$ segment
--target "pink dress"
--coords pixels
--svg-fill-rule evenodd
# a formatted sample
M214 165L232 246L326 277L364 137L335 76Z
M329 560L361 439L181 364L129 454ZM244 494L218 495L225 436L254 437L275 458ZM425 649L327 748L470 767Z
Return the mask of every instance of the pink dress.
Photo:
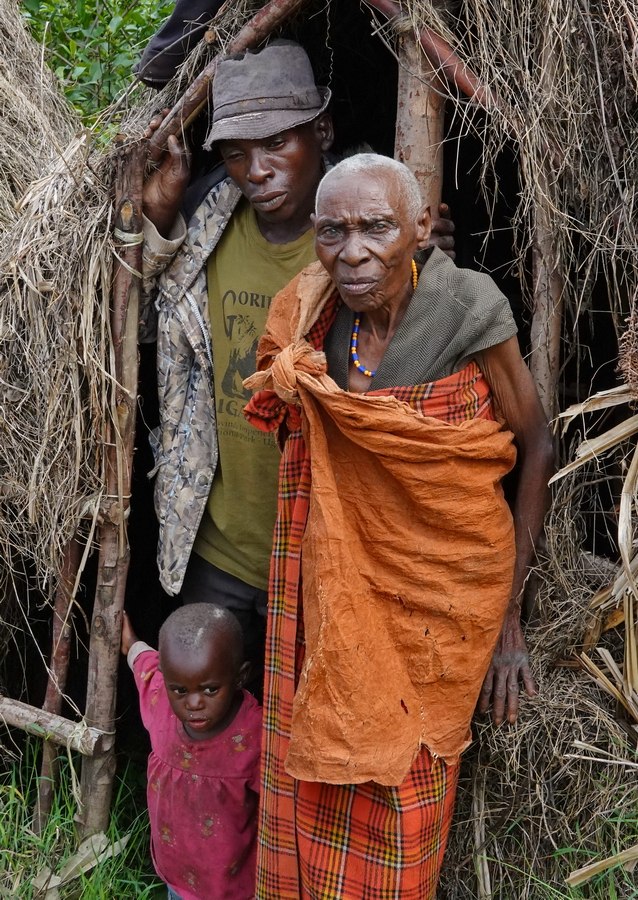
M162 676L158 669L158 652L144 647L132 660L132 667L139 694L142 720L150 736L152 750L148 762L147 800L151 827L151 850L156 871L166 884L184 900L251 900L255 893L256 838L261 732L261 709L251 694L243 690L243 702L234 720L224 732L205 740L192 741L170 708Z

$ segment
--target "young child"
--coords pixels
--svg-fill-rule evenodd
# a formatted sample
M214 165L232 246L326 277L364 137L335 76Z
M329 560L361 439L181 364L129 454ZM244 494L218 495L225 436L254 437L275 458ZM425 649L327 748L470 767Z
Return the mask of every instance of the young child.
M150 736L152 750L149 757L147 797L151 831L151 848L155 869L169 888L168 897L179 900L250 900L255 894L256 837L261 733L261 709L251 694L241 688L248 664L244 663L242 633L237 619L229 611L208 603L193 603L177 609L164 623L159 634L159 653L137 638L125 613L121 647L133 671L139 694L142 720Z

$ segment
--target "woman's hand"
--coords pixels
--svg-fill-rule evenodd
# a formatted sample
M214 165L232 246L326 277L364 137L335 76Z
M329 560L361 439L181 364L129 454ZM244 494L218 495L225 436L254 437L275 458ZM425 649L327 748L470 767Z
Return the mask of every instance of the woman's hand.
M132 627L127 613L123 611L121 644L121 653L126 656L134 643L139 640Z
M520 682L522 680L526 694L531 697L537 695L537 686L531 672L525 640L521 628L519 607L515 606L508 611L488 672L484 680L478 704L478 711L485 714L492 705L492 718L495 725L499 725L506 719L511 724L515 723L518 714Z
M180 142L174 135L169 135L167 142L167 147L158 164L147 178L143 190L143 210L145 215L155 226L160 235L167 237L176 218L190 177L190 155L184 143ZM153 118L145 132L145 137L149 140L162 123L169 110L164 111Z
M438 217L433 217L431 224L431 232L428 246L437 246L452 259L455 259L455 244L454 237L455 225L452 219L449 206L444 203L440 203L438 210Z

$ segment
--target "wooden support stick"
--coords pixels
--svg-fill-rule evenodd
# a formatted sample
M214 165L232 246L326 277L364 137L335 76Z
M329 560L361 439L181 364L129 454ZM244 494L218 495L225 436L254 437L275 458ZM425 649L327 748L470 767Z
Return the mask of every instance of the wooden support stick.
M119 150L115 182L115 233L116 257L112 288L111 328L115 362L116 383L111 400L111 423L105 439L106 485L109 502L108 513L100 527L100 546L96 592L91 628L86 710L85 715L88 724L100 729L106 735L100 751L82 764L81 802L77 817L82 837L105 830L108 823L115 766L114 743L117 670L120 656L121 625L129 558L126 524L129 505L136 411L138 355L137 343L140 276L142 263L142 196L143 174L147 147L144 141Z
M545 167L539 171L526 167L526 159L522 156L522 162L527 179L535 183L535 202L533 210L532 276L533 282L533 315L530 333L531 354L529 364L545 413L550 421L558 414L558 385L560 366L560 345L562 330L564 282L550 216L552 174L551 169L552 151L547 147ZM556 49L548 32L541 50L540 80L546 97L552 98L554 90Z
M439 79L412 31L400 36L399 57L399 71L395 147L395 157L410 168L420 185L424 201L429 204L432 215L436 217L441 198L442 166L442 148L444 133L445 100L440 91Z
M62 696L65 690L69 663L71 639L71 606L74 595L74 588L80 561L80 546L74 537L66 547L60 575L57 587L52 618L52 646L47 687L43 708L45 712L59 715L62 707ZM34 813L33 829L37 835L42 833L51 808L54 787L57 774L57 748L51 740L45 740L44 745L38 787L38 796Z
M204 107L209 97L209 90L216 69L218 57L215 57L194 80L151 138L149 145L149 154L152 159L158 159L165 148L168 137L172 134L177 135L193 121ZM230 43L227 49L227 54L238 53L256 46L274 30L279 27L300 8L307 3L307 0L270 0L244 25Z
M551 421L558 412L558 384L560 368L560 347L563 311L563 277L558 267L553 238L543 198L539 200L534 211L535 233L532 247L533 313L530 335L531 350L530 359L530 368L546 415ZM536 175L540 183L545 180L541 172Z
M87 757L101 753L104 736L98 729L88 727L85 722L75 722L7 697L0 696L0 720L6 725L16 727L36 736L69 748Z

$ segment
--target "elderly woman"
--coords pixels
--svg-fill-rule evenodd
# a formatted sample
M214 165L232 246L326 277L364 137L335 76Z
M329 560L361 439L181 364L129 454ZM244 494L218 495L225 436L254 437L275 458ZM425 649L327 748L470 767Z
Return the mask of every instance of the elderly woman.
M460 753L469 744L472 711L492 704L495 722L517 717L519 678L530 696L535 691L520 625L520 603L526 572L542 522L552 455L546 424L533 383L520 355L508 302L487 276L457 268L439 249L432 249L420 271L414 255L428 244L430 220L413 176L401 163L363 153L337 164L320 183L314 220L317 259L275 298L260 346L259 371L247 384L258 390L246 411L256 427L278 431L283 450L278 515L272 559L265 690L265 726L258 890L259 898L395 898L423 900L434 896L452 814ZM513 519L499 485L517 455L521 471Z

